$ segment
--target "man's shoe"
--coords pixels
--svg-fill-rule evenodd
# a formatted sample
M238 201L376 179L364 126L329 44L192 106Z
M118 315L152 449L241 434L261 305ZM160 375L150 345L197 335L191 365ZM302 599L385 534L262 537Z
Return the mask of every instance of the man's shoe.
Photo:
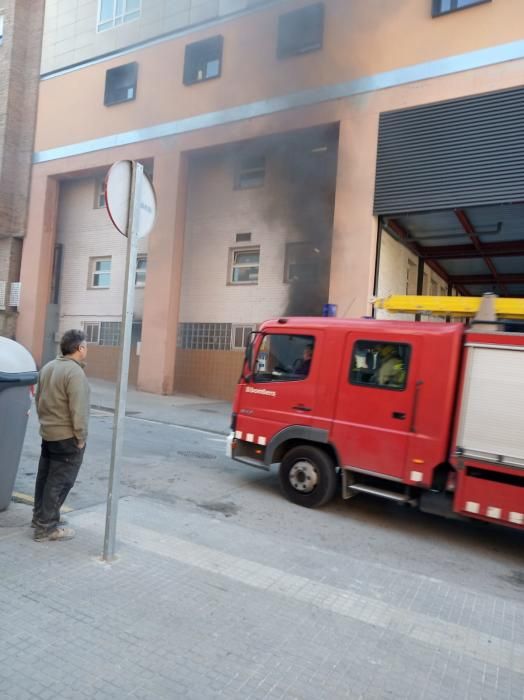
M68 540L72 539L75 535L75 530L71 528L63 527L57 527L50 531L36 531L34 535L34 541L55 541Z
M61 526L63 526L68 524L68 520L65 519L61 517L58 524ZM39 527L38 523L34 518L31 523L31 528L37 528Z

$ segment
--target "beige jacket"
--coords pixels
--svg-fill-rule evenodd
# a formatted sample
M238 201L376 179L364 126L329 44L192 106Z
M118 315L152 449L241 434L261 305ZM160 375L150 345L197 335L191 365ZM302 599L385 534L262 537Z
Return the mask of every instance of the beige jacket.
M60 356L48 363L41 369L35 398L37 411L40 422L40 434L45 441L57 441L74 437L79 442L85 442L88 434L89 406L89 400L90 392L88 382L83 369L83 365L68 357Z

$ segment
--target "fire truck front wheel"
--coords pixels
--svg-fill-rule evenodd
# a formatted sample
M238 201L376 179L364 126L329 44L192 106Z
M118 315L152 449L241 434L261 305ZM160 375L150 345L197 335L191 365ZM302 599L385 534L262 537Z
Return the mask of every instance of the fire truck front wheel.
M337 479L333 462L329 455L320 448L310 445L296 446L288 451L282 460L279 472L279 476L281 488L287 499L296 504L306 507L319 507L330 501L333 497L336 489Z

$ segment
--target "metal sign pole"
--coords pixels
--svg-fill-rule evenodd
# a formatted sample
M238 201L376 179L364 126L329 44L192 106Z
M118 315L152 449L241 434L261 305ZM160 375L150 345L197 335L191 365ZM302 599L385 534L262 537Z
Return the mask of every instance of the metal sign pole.
M129 205L129 213L127 229L127 249L126 274L124 292L124 305L121 325L122 329L119 365L119 374L116 394L111 457L108 491L103 556L103 560L112 561L114 557L119 494L126 405L134 302L137 250L138 230L143 172L143 167L140 163L134 162L133 167Z

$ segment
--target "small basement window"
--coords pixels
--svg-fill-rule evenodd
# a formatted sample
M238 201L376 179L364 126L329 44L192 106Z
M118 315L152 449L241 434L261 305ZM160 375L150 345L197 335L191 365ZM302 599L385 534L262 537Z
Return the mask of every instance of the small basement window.
M298 55L321 49L323 44L324 22L324 3L317 3L287 13L279 17L278 36L277 55L280 59Z
M185 49L185 55L183 81L185 85L189 85L220 77L221 71L223 44L223 37L219 35L214 37L187 45Z
M138 63L133 62L106 71L106 77L104 101L104 105L108 106L134 100L136 95L138 67Z

